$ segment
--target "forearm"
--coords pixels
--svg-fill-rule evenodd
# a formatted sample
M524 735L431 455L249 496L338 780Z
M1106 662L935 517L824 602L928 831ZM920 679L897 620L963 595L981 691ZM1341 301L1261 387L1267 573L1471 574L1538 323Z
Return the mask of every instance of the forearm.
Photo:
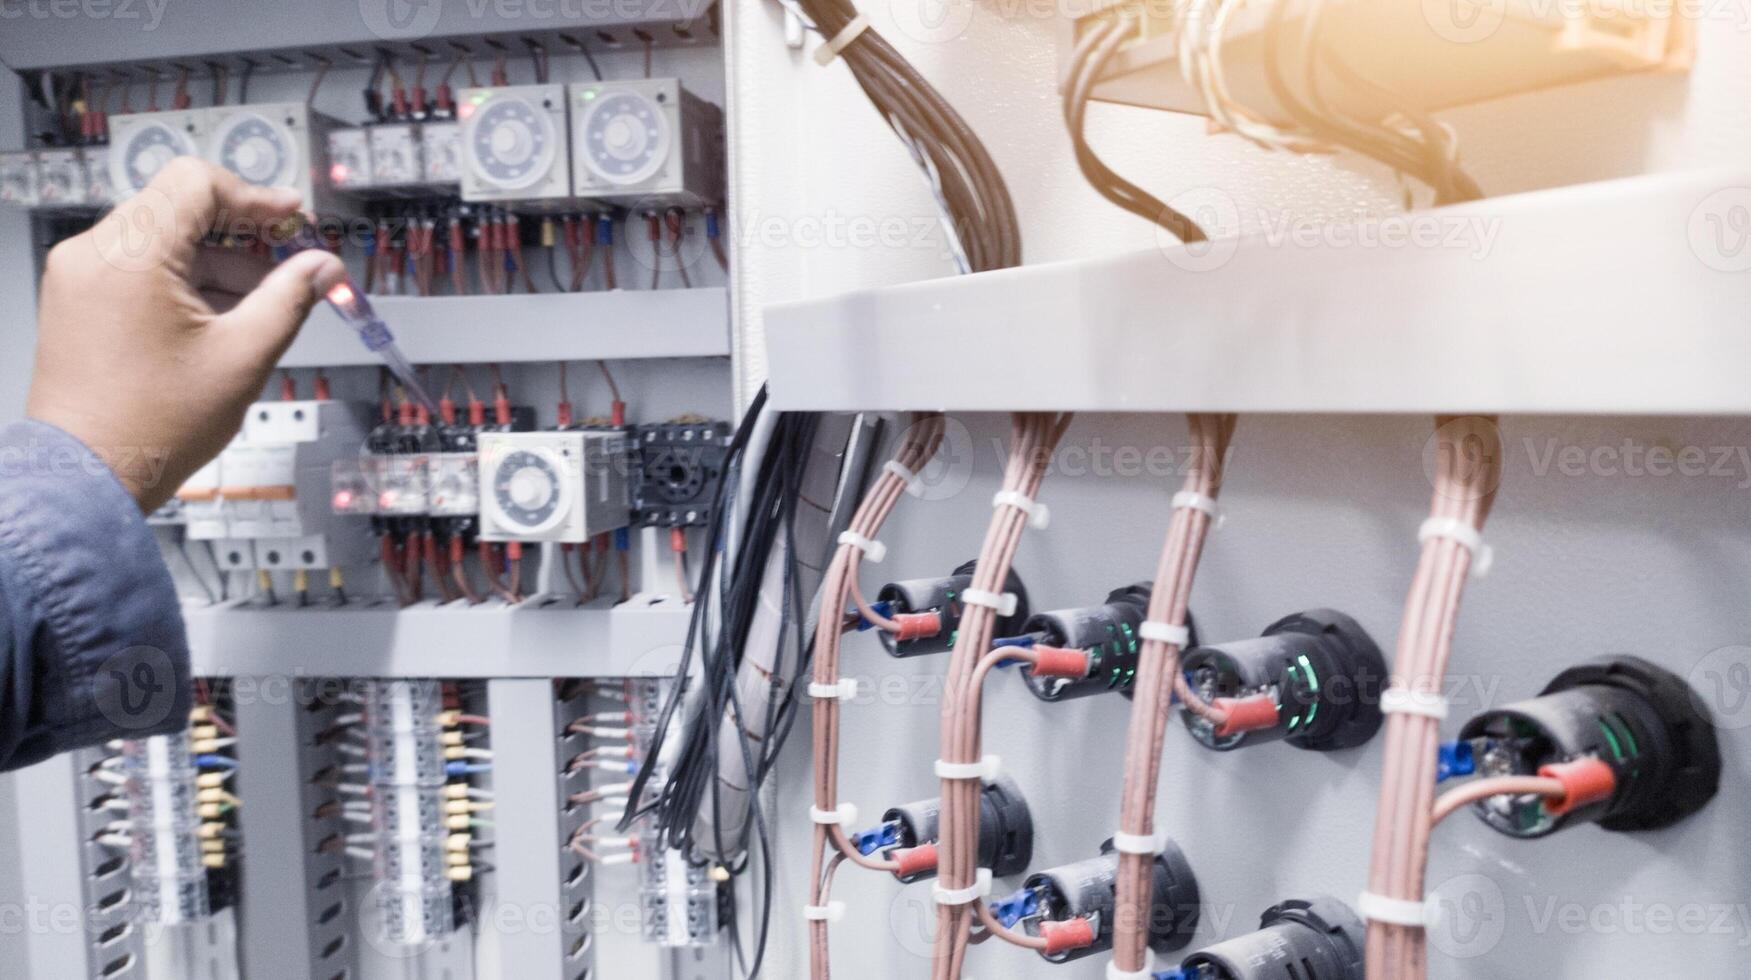
M137 504L104 463L77 439L46 423L29 421L0 428L0 771L30 764L57 753L119 737L141 737L178 730L185 724L190 698L188 648L175 591Z

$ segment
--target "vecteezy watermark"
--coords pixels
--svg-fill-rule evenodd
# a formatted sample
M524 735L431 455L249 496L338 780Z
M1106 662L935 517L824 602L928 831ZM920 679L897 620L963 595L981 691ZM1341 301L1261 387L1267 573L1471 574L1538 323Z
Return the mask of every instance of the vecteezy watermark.
M1432 485L1450 499L1474 499L1496 492L1503 470L1503 446L1499 427L1494 419L1482 416L1463 416L1444 420L1425 443L1423 456L1425 475Z
M38 20L108 20L137 23L141 32L150 32L157 29L171 0L0 0L0 22L23 19Z
M1699 716L1719 729L1736 731L1751 728L1751 646L1735 645L1716 649L1704 656L1689 673L1688 679L1693 706Z
M1210 240L1182 244L1164 229L1158 230L1158 244L1172 263L1190 272L1208 272L1227 266L1245 242L1247 248L1387 251L1406 250L1441 250L1461 253L1474 260L1488 259L1503 227L1501 217L1475 213L1417 212L1353 221L1308 220L1286 212L1258 207L1249 220L1231 194L1212 188L1196 188L1174 197L1168 204L1206 231ZM1250 232L1246 238L1239 237L1244 230Z
M1687 229L1688 239L1693 252L1708 267L1720 272L1741 273L1751 270L1751 187L1731 187L1714 192L1699 203L1690 214Z
M502 24L514 22L533 29L545 24L553 26L579 26L593 22L633 22L688 21L700 18L715 0L358 0L362 22L373 35L385 40L412 40L432 35L447 10L469 22L491 20Z
M97 669L92 678L92 691L98 711L116 730L139 733L155 729L169 719L179 700L188 697L181 687L181 680L167 652L155 646L136 645L109 656Z
M1676 21L1730 20L1740 30L1751 28L1751 5L1744 0L1515 0L1510 11L1510 0L1421 0L1424 21L1437 36L1452 43L1473 44L1491 40L1511 16L1531 24L1561 24L1564 30L1598 30L1619 39L1641 27Z
M1695 478L1733 480L1738 489L1751 489L1751 445L1719 445L1713 446L1649 444L1625 437L1620 443L1587 446L1562 443L1554 437L1541 440L1529 437L1522 440L1531 475L1538 478L1557 477L1655 478Z

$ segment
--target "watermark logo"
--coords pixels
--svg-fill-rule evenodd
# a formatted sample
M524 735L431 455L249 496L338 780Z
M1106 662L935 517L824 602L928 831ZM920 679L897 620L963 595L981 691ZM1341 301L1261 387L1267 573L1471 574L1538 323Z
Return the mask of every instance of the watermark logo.
M141 32L151 32L157 29L171 0L0 0L0 21L21 19L44 20L111 20L121 22L138 22Z
M1473 500L1494 493L1499 485L1503 468L1503 450L1500 432L1495 420L1479 416L1451 418L1442 423L1425 443L1423 454L1425 474L1433 487L1450 499ZM1447 480L1442 479L1443 472L1449 475Z
M1499 31L1506 19L1508 0L1422 0L1422 8L1425 21L1440 38L1454 43L1469 44L1482 42L1491 38Z
M973 472L976 447L971 434L965 425L953 416L944 420L943 438L939 450L917 474L912 492L921 499L931 501L948 499L958 495L968 486ZM908 433L902 433L902 442Z
M157 647L140 645L127 648L107 658L99 667L93 681L96 704L100 714L116 728L123 731L140 732L156 728L168 719L177 702L178 674L168 654Z
M1184 243L1158 221L1155 232L1157 243L1173 264L1189 272L1204 272L1213 271L1227 265L1237 252L1242 221L1238 204L1232 196L1217 188L1201 187L1184 192L1168 202L1168 206L1193 222L1209 236L1208 240Z
M1693 706L1701 717L1712 722L1719 729L1737 731L1751 727L1751 646L1735 646L1720 647L1704 656L1691 671L1688 678Z
M1690 215L1687 228L1689 242L1693 252L1707 267L1721 272L1738 273L1751 271L1751 187L1735 187L1717 191L1700 202Z
M359 0L359 9L363 23L372 34L384 40L399 40L427 37L436 27L442 11L442 0Z
M112 211L90 231L89 240L104 262L123 272L146 272L161 266L168 258L175 242L179 240L179 216L175 204L165 191L150 185L138 192L123 206Z
M1431 892L1433 909L1427 934L1429 940L1441 953L1456 959L1479 957L1493 951L1505 935L1507 920L1506 900L1501 887L1490 877L1479 874L1466 874L1449 879Z
M974 4L968 0L890 0L889 11L894 27L904 36L922 43L936 44L955 40L966 34L974 16Z

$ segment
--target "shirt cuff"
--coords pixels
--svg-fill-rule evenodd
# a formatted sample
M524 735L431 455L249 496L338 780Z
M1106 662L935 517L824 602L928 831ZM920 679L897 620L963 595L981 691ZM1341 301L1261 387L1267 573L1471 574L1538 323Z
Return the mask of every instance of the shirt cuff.
M77 439L49 423L29 420L0 428L0 585L15 610L28 603L34 623L13 623L16 681L28 682L20 694L30 697L29 724L10 733L20 738L10 765L21 765L60 752L117 738L136 738L178 731L186 724L192 693L189 651L177 594L154 537L135 501L101 459Z

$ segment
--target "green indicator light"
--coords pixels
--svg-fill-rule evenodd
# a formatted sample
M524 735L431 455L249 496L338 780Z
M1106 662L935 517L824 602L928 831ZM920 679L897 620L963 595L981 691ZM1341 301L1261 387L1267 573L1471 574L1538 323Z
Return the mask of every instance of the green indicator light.
M1316 701L1310 708L1307 714L1305 721L1307 725L1311 726L1317 713L1318 705Z
M1639 744L1635 738L1631 727L1621 714L1613 713L1612 718L1617 722L1623 736L1627 742L1630 755L1639 757Z
M1597 720L1600 728L1604 734L1615 757L1621 762L1625 757L1616 734L1610 726L1602 718Z
M1291 717L1287 731L1294 731L1298 726L1300 722L1300 717Z
M1298 656L1298 662L1304 671L1311 689L1312 693L1317 694L1320 689L1320 683L1316 673L1308 658L1304 653Z

